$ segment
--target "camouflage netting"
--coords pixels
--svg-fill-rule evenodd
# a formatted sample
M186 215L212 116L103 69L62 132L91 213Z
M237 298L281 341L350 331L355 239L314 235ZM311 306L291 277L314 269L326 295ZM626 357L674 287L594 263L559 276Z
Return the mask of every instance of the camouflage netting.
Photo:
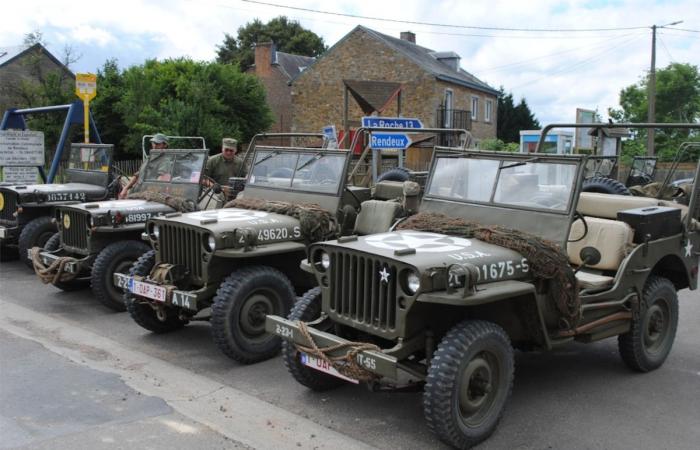
M519 231L497 226L486 226L476 223L435 213L421 213L409 218L398 226L397 229L414 230L439 233L466 238L473 238L514 250L526 257L535 278L549 281L551 298L565 321L561 328L573 328L578 322L580 318L580 303L575 275L569 264L568 257L557 244Z
M659 182L654 182L646 185L631 186L629 189L632 195L645 197L658 198L669 200L684 194L688 196L691 191L692 193L692 184L686 183L678 187L666 186L661 194L660 193L663 183Z
M170 195L158 192L139 192L137 193L131 193L126 197L129 199L137 199L156 202L169 206L180 212L191 212L197 209L196 205L192 200L180 197Z
M236 208L265 211L294 217L300 221L301 233L305 240L310 243L332 239L336 237L337 229L337 221L333 214L315 204L299 204L277 201L270 201L262 199L252 198L237 198L227 203L223 208Z

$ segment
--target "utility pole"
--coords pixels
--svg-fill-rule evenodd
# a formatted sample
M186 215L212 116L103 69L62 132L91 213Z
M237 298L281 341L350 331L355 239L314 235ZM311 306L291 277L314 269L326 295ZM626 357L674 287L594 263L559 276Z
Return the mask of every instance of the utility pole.
M656 85L655 67L656 59L656 34L657 26L653 24L652 29L651 65L648 81L648 112L647 123L655 123L655 107ZM655 152L654 142L655 134L655 129L650 127L647 131L648 135L647 148L647 156L653 156Z
M652 35L651 58L651 62L648 83L648 112L647 123L655 123L656 80L655 66L656 64L656 34L657 28L664 28L668 26L678 25L684 21L677 21L661 26L652 25ZM655 129L649 128L647 132L648 133L647 148L647 156L653 156L655 153L654 141L655 135Z

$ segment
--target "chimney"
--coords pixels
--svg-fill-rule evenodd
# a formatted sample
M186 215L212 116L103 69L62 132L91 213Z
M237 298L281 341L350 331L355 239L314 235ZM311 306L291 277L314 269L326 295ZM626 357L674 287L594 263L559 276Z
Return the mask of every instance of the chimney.
M257 43L255 46L255 56L254 61L256 74L269 74L271 71L271 63L272 65L275 49L275 45L271 42L265 42L263 43Z
M406 41L410 42L414 44L416 43L416 36L413 32L407 31L400 33L400 39Z

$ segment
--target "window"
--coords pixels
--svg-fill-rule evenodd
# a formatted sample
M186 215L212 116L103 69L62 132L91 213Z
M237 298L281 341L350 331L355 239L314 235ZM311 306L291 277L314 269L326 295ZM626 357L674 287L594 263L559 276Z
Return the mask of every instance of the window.
M485 103L485 111L484 118L485 122L491 122L492 118L492 113L493 101L491 100L486 100Z
M450 128L452 127L453 91L449 89L445 89L444 106L445 110L444 125L445 128Z
M479 97L472 97L471 106L471 119L474 121L478 120Z

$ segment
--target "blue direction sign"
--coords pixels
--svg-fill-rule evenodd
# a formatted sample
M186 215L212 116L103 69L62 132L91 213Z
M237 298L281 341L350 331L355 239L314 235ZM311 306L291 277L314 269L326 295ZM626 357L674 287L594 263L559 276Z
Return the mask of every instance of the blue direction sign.
M372 149L405 149L410 146L412 141L406 134L398 133L381 133L373 132L371 135L371 139L370 143Z
M362 126L365 127L392 128L423 128L423 124L419 119L415 118L391 117L362 117Z

